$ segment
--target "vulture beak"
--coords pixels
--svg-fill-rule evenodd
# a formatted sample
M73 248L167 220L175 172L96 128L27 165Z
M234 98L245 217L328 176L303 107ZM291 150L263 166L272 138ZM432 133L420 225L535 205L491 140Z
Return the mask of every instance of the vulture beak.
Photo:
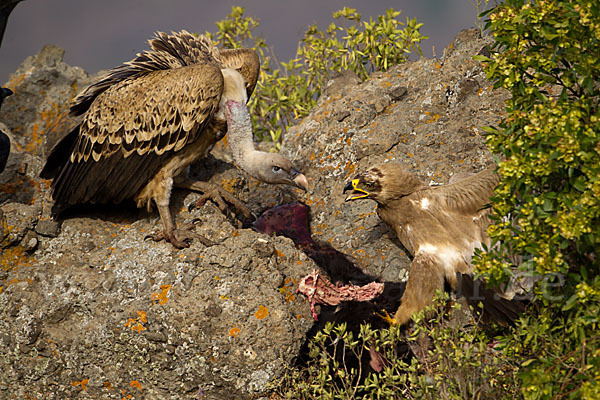
M358 179L354 179L346 184L343 192L345 193L350 190L354 191L348 195L345 199L346 202L354 200L363 198L367 198L370 194L370 193L358 187L359 181L361 181L357 178Z
M308 190L308 183L307 179L304 175L294 168L291 168L290 173L290 177L292 181L292 184L297 187L304 190L306 193Z

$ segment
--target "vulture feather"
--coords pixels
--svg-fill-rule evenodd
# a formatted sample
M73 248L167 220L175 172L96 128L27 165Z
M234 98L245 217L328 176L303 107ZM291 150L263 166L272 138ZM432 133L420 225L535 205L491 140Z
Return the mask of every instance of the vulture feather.
M73 116L83 116L81 123L53 147L40 176L52 180L53 213L57 214L73 205L83 203L118 203L126 199L134 199L139 207L157 206L163 225L163 232L156 237L166 239L178 248L188 246L192 236L175 227L169 209L170 192L174 186L221 195L240 209L241 203L222 189L212 187L207 182L191 182L186 175L188 166L206 155L227 131L235 165L262 182L288 184L307 190L307 180L288 160L278 154L259 152L254 149L251 123L246 104L256 85L260 66L258 55L251 49L219 49L205 36L195 36L185 31L169 34L159 32L150 42L151 49L138 54L134 59L113 69L75 98L70 111Z

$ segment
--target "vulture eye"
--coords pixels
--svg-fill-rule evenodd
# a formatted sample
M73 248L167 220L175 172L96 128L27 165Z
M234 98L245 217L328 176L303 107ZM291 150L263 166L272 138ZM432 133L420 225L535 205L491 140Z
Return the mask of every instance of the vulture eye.
M272 169L273 172L275 173L279 173L281 171L281 167L277 166L273 166Z

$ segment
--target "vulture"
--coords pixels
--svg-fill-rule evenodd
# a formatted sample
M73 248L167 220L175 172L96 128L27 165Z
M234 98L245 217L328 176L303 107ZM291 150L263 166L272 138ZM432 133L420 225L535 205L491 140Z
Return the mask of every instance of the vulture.
M4 132L0 131L0 174L4 170L10 153L10 147L11 145L9 137ZM6 88L0 88L0 108L5 97L12 95L14 93L10 89Z
M110 70L107 74L82 92L73 100L70 110L71 116L83 116L79 125L57 143L51 151L39 176L52 180L53 216L76 204L87 203L96 204L118 203L132 198L139 207L150 209L155 205L162 221L162 231L150 236L155 240L166 240L178 248L188 247L195 234L185 229L177 229L169 209L171 191L175 187L204 192L203 198L212 197L222 209L224 199L249 217L251 213L240 201L220 187L204 182L190 180L187 176L188 166L207 154L226 133L234 162L242 170L261 181L272 184L288 184L307 191L307 178L295 168L291 161L276 153L265 153L254 149L251 121L246 104L256 85L260 68L259 56L251 49L218 49L207 36L195 36L186 31L168 34L159 31L149 42L151 49L138 53L134 59Z
M436 290L443 290L446 283L454 290L462 290L470 304L477 304L480 299L489 317L503 324L512 323L524 307L519 302L504 298L496 292L472 280L473 267L471 261L474 250L490 243L486 230L489 223L490 199L499 179L493 170L487 169L458 181L444 186L430 187L400 165L390 163L372 167L354 177L344 188L344 193L350 191L345 200L372 199L377 203L377 214L396 234L402 244L413 258L408 281L399 306L393 318L389 318L389 322L405 325L414 314L432 303Z

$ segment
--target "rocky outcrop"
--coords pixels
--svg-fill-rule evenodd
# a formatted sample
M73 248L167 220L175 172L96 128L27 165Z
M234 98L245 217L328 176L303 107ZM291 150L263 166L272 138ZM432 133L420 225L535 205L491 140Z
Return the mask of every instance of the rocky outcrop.
M0 397L73 398L199 398L259 398L269 380L279 377L295 359L313 323L309 303L294 292L300 279L318 267L290 239L262 234L242 225L231 213L223 214L212 203L187 211L199 194L176 190L172 204L178 224L197 222L196 232L218 244L209 248L195 241L189 249L177 250L170 245L145 240L146 235L159 227L158 215L126 205L76 208L63 217L61 226L49 218L49 182L38 179L46 146L75 124L65 114L69 99L90 80L83 71L63 64L61 50L49 46L23 64L7 85L16 93L4 103L1 120L9 127L19 147L0 176L0 265L0 350L4 356L0 373ZM454 173L475 171L493 163L485 147L481 127L497 122L507 95L492 90L479 63L471 58L488 44L472 30L460 33L439 60L421 59L378 73L363 83L349 73L332 79L312 113L288 131L281 150L306 172L312 187L306 196L291 188L267 186L244 175L233 166L222 146L192 168L192 176L220 184L246 202L256 214L275 205L300 200L311 206L313 237L348 255L367 272L386 281L399 281L407 277L408 257L397 240L375 214L373 202L344 204L342 192L345 181L360 169L377 162L402 162L431 184L446 183Z
M485 145L482 127L495 124L504 111L505 92L493 90L478 61L473 60L473 56L486 51L490 41L480 37L478 29L464 30L447 46L441 59L424 59L395 66L386 71L373 74L369 80L360 85L345 74L331 80L312 112L298 124L288 130L284 147L290 159L298 160L301 168L309 172L309 180L314 185L305 202L312 207L313 233L320 240L353 257L362 268L385 281L396 281L406 279L410 260L396 237L377 217L374 202L362 202L344 203L343 187L357 172L377 163L388 162L401 163L431 185L448 183L453 174L475 172L493 164L492 157Z

